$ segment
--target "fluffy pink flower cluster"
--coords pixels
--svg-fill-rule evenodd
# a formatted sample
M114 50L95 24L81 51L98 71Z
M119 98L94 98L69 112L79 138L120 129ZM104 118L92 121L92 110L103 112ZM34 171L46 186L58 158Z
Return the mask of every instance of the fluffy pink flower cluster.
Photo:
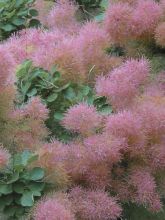
M114 220L118 218L121 214L121 207L116 203L116 199L112 197L108 196L109 195L105 192L97 190L85 190L81 188L77 187L72 189L69 196L75 208L77 219L89 220L105 220L109 219L110 220Z
M34 4L35 9L38 11L39 15L37 17L38 19L42 24L46 26L47 24L47 16L50 11L52 8L54 4L52 1L38 0L36 0Z
M121 62L120 58L111 56L105 53L105 49L110 46L111 42L123 45L131 39L149 39L155 37L157 44L164 47L164 23L162 15L164 0L158 3L152 0L120 0L113 3L107 12L105 20L102 26L94 22L89 22L79 25L74 16L77 8L74 4L65 0L57 2L50 12L45 21L49 27L47 31L40 29L31 29L22 31L0 46L0 104L0 123L7 124L0 131L0 140L6 148L8 142L18 146L18 149L33 149L39 156L37 164L46 169L47 174L46 178L50 177L64 188L68 183L69 187L68 192L46 197L37 204L34 210L34 220L75 220L79 219L86 220L117 220L121 215L122 210L117 201L124 202L132 202L142 205L155 212L161 209L161 199L165 194L165 180L164 176L165 162L165 113L164 72L152 81L150 77L150 65L147 59L142 58L138 60L130 59L118 67ZM50 143L45 143L44 139L48 133L44 123L48 115L48 111L37 96L20 109L14 109L13 104L14 97L13 72L17 64L28 58L32 59L35 65L50 70L53 64L57 64L64 80L80 83L86 81L92 83L97 75L103 75L98 77L95 88L98 95L106 97L108 102L113 107L113 114L102 116L95 107L83 102L71 107L65 114L62 124L65 128L75 133L75 139L66 144L54 140ZM10 156L6 150L0 147L0 168L4 167L8 162ZM44 2L42 0L38 0L38 4ZM111 198L110 193L116 196ZM7 137L9 142L3 140Z
M74 213L70 210L71 206L70 203L65 195L61 194L57 194L59 195L55 195L50 198L46 198L39 202L35 208L34 212L34 216L35 220L75 220Z
M44 121L47 119L48 115L48 111L45 106L41 103L41 101L39 97L35 97L30 100L28 104L19 109L12 111L10 118L12 120L16 127L13 132L13 138L14 140L18 145L20 149L35 149L41 147L43 143L44 137L45 139L48 133L47 129L45 126Z
M44 30L44 28L36 29L30 28L19 32L3 43L4 50L10 51L14 59L16 64L19 64L26 59L31 59L35 66L39 66L50 71L53 65L57 65L62 75L63 80L66 81L70 80L74 82L93 82L96 76L107 72L108 71L121 64L122 58L111 55L108 55L105 50L112 45L108 38L108 36L103 26L93 21L88 21L83 24L76 21L75 15L77 8L77 6L68 0L61 0L56 2L53 8L51 9L47 19L47 26L49 26L48 30Z
M163 73L152 81L150 81L149 72L149 64L147 60L130 60L125 62L121 67L117 68L113 71L107 77L99 78L97 84L97 89L102 92L101 95L105 95L114 109L114 113L104 117L99 114L94 107L83 103L72 107L67 111L63 120L63 124L67 129L80 134L76 139L67 144L62 144L58 141L47 145L44 149L46 156L47 166L54 167L62 166L66 173L70 178L72 185L76 184L85 187L85 191L80 188L72 189L69 195L70 201L74 204L76 216L81 219L116 219L120 214L120 209L116 204L114 199L106 195L104 191L108 190L117 196L120 201L124 202L126 201L144 205L150 210L155 212L161 210L161 198L164 193L162 178L165 165L164 161L165 157L164 143L165 125L165 113L164 108L165 106L163 78ZM130 93L129 100L132 102L125 102L125 97ZM39 161L44 161L44 156L40 155Z
M145 83L147 78L149 75L150 68L149 64L147 60L142 59L140 60L129 60L127 61L122 65L118 68L116 68L106 76L100 77L98 79L96 85L96 90L98 94L102 96L106 96L115 109L121 109L126 108L126 107L131 105L135 97L139 94L140 90Z
M4 148L0 147L0 168L4 167L8 164L10 156L9 152L5 149L9 149L12 152L16 150L23 149L31 148L32 149L40 147L43 143L44 138L46 137L48 133L45 127L44 122L47 118L48 114L48 110L46 108L41 102L41 101L38 97L34 98L26 105L20 109L15 109L14 103L15 99L15 89L14 85L15 79L14 75L16 64L14 58L10 52L10 51L6 50L5 46L0 45L0 128L1 126L0 133L0 143L3 144ZM17 146L17 149L14 147Z
M102 73L106 73L108 70L113 68L121 63L121 58L107 55L105 50L109 45L109 41L107 40L107 36L104 30L97 23L93 22L87 22L82 26L77 34L71 35L67 33L62 34L61 30L57 29L52 32L58 39L51 44L50 41L40 45L39 49L36 49L31 57L35 65L40 66L46 69L51 69L52 65L56 64L58 67L65 81L68 80L79 82L89 81L92 82L96 75L100 75ZM49 35L48 31L45 35Z
M4 47L0 45L0 61L1 59L0 64L0 85L1 89L9 84L13 84L15 76L14 75L15 62L13 57L11 53L4 48Z
M154 37L154 30L161 20L163 16L163 12L161 4L158 3L153 0L137 0L139 1L134 1L133 4L129 4L129 1L120 1L109 6L109 8L106 13L105 24L105 28L110 38L113 42L118 44L122 44L122 45L126 43L130 40L137 39L149 39Z
M121 209L119 205L117 204L116 199L111 197L106 193L102 191L91 190L87 190L77 187L72 189L70 193L66 194L56 194L51 198L46 198L37 204L36 209L35 207L34 214L35 220L71 220L81 219L86 220L116 220L121 214Z
M79 27L79 23L76 21L75 16L77 9L76 5L74 5L70 0L70 2L66 0L59 0L61 1L57 1L55 5L50 11L47 17L47 24L49 28L56 28L61 30L64 32L74 33L78 31Z
M73 106L73 108L69 109L63 121L63 124L66 128L76 132L78 132L84 135L88 135L96 131L94 130L97 128L98 128L101 122L101 118L99 114L97 113L96 109L92 106L88 106L87 104L83 103L81 104L76 105L78 106Z

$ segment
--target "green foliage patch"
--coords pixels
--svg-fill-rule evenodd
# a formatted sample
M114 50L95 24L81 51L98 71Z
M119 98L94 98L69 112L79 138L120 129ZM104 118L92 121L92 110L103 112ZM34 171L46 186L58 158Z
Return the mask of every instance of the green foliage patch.
M24 151L21 153L17 153L11 158L10 163L8 167L0 171L0 212L3 212L7 218L7 219L12 220L20 219L24 215L25 215L34 204L43 194L46 184L43 179L45 174L43 169L39 167L35 167L31 168L27 167L34 161L38 158L35 154L28 151Z
M33 7L34 0L0 0L0 40L6 39L8 37L14 32L15 32L28 27L35 27L39 25L41 23L35 18L38 14L38 12Z
M112 112L112 108L107 103L105 97L97 97L94 92L92 88L88 85L76 84L71 82L65 83L62 80L62 76L55 65L50 72L44 70L44 69L32 66L32 61L27 60L19 67L17 71L17 75L18 81L17 80L18 96L18 104L21 105L27 102L31 97L36 96L40 96L43 102L47 106L50 111L49 118L46 123L51 132L51 135L55 135L58 138L64 141L68 141L73 136L69 132L64 129L60 124L64 114L69 107L76 104L80 102L86 102L90 105L94 104L100 112L104 115L108 114Z

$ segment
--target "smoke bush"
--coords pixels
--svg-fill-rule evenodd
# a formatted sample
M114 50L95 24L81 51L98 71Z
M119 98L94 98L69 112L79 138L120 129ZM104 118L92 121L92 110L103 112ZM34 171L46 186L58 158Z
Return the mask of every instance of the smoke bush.
M62 166L70 178L72 185L77 184L86 188L85 191L80 188L72 189L69 197L75 209L76 216L81 219L115 219L119 216L121 211L113 198L107 196L102 190L113 192L121 202L132 202L146 207L151 211L156 212L160 211L162 206L160 188L162 181L161 176L164 176L164 148L163 150L165 127L164 120L165 116L164 107L164 94L161 89L163 85L161 74L154 82L150 81L149 74L150 68L147 60L131 60L127 61L121 67L117 68L108 75L108 82L107 84L99 85L99 92L103 89L113 89L108 83L115 84L119 73L120 77L118 82L119 88L113 91L113 96L118 97L118 89L123 94L125 88L129 89L133 85L131 95L134 100L128 105L122 105L122 108L116 108L117 101L112 104L114 108L114 113L110 115L102 117L101 125L100 122L99 113L95 112L94 107L81 103L72 107L67 111L63 120L63 124L66 128L79 133L79 137L66 145L62 145L55 141L54 150L48 150L51 149L51 144L47 149L51 164L55 163L55 167ZM111 99L111 93L105 93L109 101ZM97 83L97 90L99 83L103 81L99 76ZM144 82L145 84L145 89L139 89ZM121 103L126 101L119 99Z
M26 29L14 35L2 44L4 48L12 53L12 54L17 65L27 59L31 59L35 66L39 66L47 70L51 70L52 66L56 65L61 73L64 81L81 82L91 82L92 84L96 76L106 72L121 64L122 60L121 58L107 54L106 50L111 44L103 27L99 24L93 21L88 22L81 24L76 21L74 17L74 12L77 8L70 2L65 1L63 2L58 2L51 11L48 19L51 23L48 30L44 30L43 28L35 29ZM68 17L64 19L59 16L65 16ZM65 19L66 24L63 23ZM57 10L62 10L62 14L60 11ZM50 16L56 16L53 18Z
M46 198L39 202L35 208L34 214L34 218L37 220L47 220L45 219L56 220L75 220L74 213L71 212L70 208L70 204L67 198L65 198L66 196L62 194L58 194L60 195L55 195L51 197L53 198Z
M14 79L14 75L15 63L12 54L5 49L2 45L0 48L0 57L1 55L0 64L1 71L0 74L1 85L0 92L0 101L1 105L0 110L0 142L4 144L5 148L10 146L11 150L15 151L14 147L18 144L17 149L21 148L25 149L28 148L38 148L42 141L47 135L47 130L44 125L44 120L47 118L48 112L44 105L43 105L38 97L34 98L25 106L20 109L16 109L14 106L15 94Z
M153 212L159 212L162 207L162 199L165 194L164 183L165 154L164 145L165 125L164 72L155 76L154 80L150 76L150 63L146 58L134 59L128 59L124 63L122 58L116 56L108 49L115 45L125 46L130 40L155 41L159 46L164 47L164 34L163 1L157 2L152 0L140 1L127 0L119 1L114 1L107 11L104 22L100 24L93 21L79 24L75 17L77 6L67 0L57 2L43 21L48 29L41 28L24 30L18 33L0 45L0 143L5 147L0 147L0 169L5 168L12 153L18 151L28 149L38 155L38 160L34 163L46 171L45 179L54 185L55 190L65 190L65 192L57 193L45 197L38 202L32 212L33 218L37 220L79 220L117 220L122 214L122 206L118 203L132 202L145 207ZM50 71L55 64L62 75L62 81L81 84L86 82L91 85L95 84L95 89L98 96L104 96L112 110L112 114L102 115L94 105L83 101L69 108L65 113L61 124L68 130L74 134L74 139L66 143L53 139L49 142L45 142L49 133L44 123L48 116L48 111L41 101L39 97L33 97L19 108L15 106L16 93L14 71L24 59L31 59L35 65ZM37 1L38 6L42 5L44 1ZM44 5L41 9L44 14Z
M106 76L100 77L97 81L96 86L96 90L99 95L106 96L114 108L120 109L125 108L130 105L133 101L134 97L139 94L140 87L144 84L149 73L150 68L148 63L147 60L142 59L140 60L131 60L127 61L122 65L118 68L115 69Z
M111 40L115 43L123 45L127 43L130 40L139 40L143 39L145 42L146 38L148 40L153 38L155 29L161 20L162 20L163 12L161 3L158 3L153 0L148 0L144 1L139 0L134 2L133 4L128 4L131 2L127 1L124 1L113 3L113 5L110 5L108 10L106 11L105 24L105 28Z

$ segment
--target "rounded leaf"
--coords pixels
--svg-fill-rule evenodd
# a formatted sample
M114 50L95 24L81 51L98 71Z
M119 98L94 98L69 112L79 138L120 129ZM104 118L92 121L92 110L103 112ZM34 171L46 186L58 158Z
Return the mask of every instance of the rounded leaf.
M32 169L29 174L29 179L32 180L36 181L37 180L41 180L44 176L44 170L43 169L39 167L36 167Z

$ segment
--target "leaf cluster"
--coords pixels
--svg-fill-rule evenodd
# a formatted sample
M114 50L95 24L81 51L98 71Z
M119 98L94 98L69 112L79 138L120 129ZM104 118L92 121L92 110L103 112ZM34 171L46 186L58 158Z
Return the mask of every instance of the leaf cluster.
M35 201L39 199L42 195L45 188L45 184L43 179L45 174L43 169L39 167L35 167L30 169L28 166L37 159L37 155L28 151L23 151L22 153L18 153L14 155L11 159L9 166L3 170L0 171L0 211L7 216L7 219L19 219L28 212L29 208L33 206Z
M64 114L69 107L78 103L82 102L86 102L90 105L95 105L100 112L105 115L112 112L112 108L107 103L105 97L97 97L94 92L93 88L88 85L81 84L77 84L70 82L65 83L62 81L62 77L56 66L52 67L52 70L49 72L41 68L33 66L31 60L27 60L17 69L17 86L19 94L18 99L18 104L21 105L27 102L31 97L36 96L40 96L43 102L48 108L50 112L49 118L46 123L48 127L51 131L53 135L62 140L67 141L72 138L72 134L68 133L60 124Z
M0 39L2 40L10 36L12 33L25 28L30 27L35 27L39 25L41 23L36 19L35 18L38 14L37 10L33 8L33 4L35 0L0 0Z

